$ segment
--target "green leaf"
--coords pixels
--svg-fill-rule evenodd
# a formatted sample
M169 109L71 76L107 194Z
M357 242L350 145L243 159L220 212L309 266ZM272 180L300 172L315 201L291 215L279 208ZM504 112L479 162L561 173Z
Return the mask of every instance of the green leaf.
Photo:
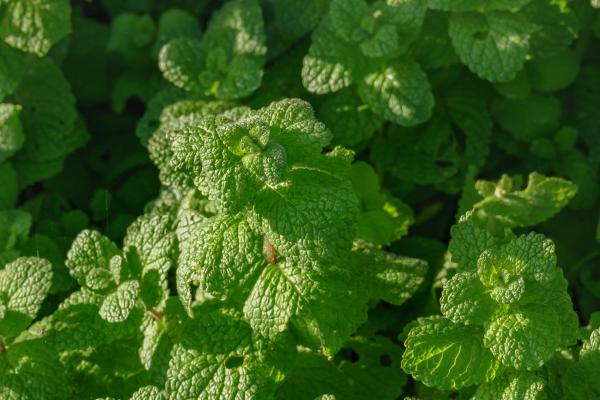
M355 242L354 246L354 250L359 257L357 261L361 264L361 268L368 269L367 273L372 281L371 284L371 297L374 299L380 299L392 304L399 306L409 299L419 288L425 277L428 267L427 263L423 260L412 258L399 256L393 253L383 251L372 245L366 242Z
M69 383L64 366L60 362L54 349L49 346L42 340L30 340L11 345L6 352L0 353L0 397L7 399L26 400L46 399L51 400L62 400L69 397Z
M19 193L19 189L16 172L9 162L0 163L0 181L3 182L4 188L2 192L0 192L0 209L9 209L14 207ZM0 254L3 252L0 246ZM0 227L0 232L4 229ZM0 264L2 264L1 260Z
M263 238L252 230L249 224L244 219L242 214L235 216L216 216L203 223L193 232L191 237L181 241L181 252L177 274L177 285L179 295L184 305L189 308L193 299L189 283L193 282L197 285L200 293L208 294L215 297L242 298L248 294L248 289L257 278L261 270L266 267L267 262L263 253Z
M182 37L171 40L161 48L159 56L159 67L164 77L174 85L185 90L193 92L198 92L206 88L198 81L198 77L202 70L205 60L202 43L201 41L195 38Z
M544 392L545 384L543 379L531 373L526 372L522 372L517 375L512 377L504 375L497 378L491 382L485 383L479 387L472 399L475 400L511 400L516 399L541 400L547 398Z
M506 176L495 187L494 194L486 194L484 199L474 205L474 209L477 214L484 216L496 218L503 224L509 227L522 227L531 226L549 219L561 210L574 196L577 190L576 185L564 179L553 177L547 177L534 172L529 175L527 187L522 190L512 191L512 180ZM482 186L486 183L479 180L478 185Z
M377 114L388 120L404 126L412 126L424 122L430 118L434 104L434 100L427 77L418 64L410 61L402 61L373 70L365 75L358 85L358 91L361 97L373 110Z
M489 295L486 288L482 283L476 273L472 272L459 272L447 281L444 287L440 301L441 312L449 319L456 323L484 325L492 316L498 310L499 306Z
M235 99L248 96L261 85L266 50L264 30L261 10L255 0L235 0L227 3L214 14L202 39L184 37L176 39L166 44L161 50L159 58L159 66L165 77L175 85L186 90L196 92L204 91L220 99Z
M402 361L402 368L416 379L421 381L429 386L433 386L441 390L456 389L476 384L480 384L495 377L500 367L488 349L484 348L480 330L474 327L455 324L444 318L431 317L419 321L418 325L411 329L405 342L406 349Z
M428 5L433 9L437 9L447 11L454 11L456 12L482 10L486 11L493 10L516 10L532 1L530 0L429 0Z
M52 281L52 266L47 260L31 257L21 257L6 265L0 272L0 335L7 337L14 337L27 327L36 316L50 288Z
M539 368L549 359L560 344L561 337L556 333L560 331L560 321L555 313L548 310L546 306L536 305L528 305L493 320L486 330L484 338L485 345L503 365L520 370L535 370Z
M139 293L139 282L134 280L123 282L123 283L117 287L115 291L106 296L99 310L100 316L108 322L121 322L126 320L135 306Z
M15 152L19 150L25 141L19 116L21 110L21 106L17 105L0 103L0 164L12 156Z
M217 84L215 96L220 99L232 99L244 97L250 94L260 86L262 75L262 67L265 61L266 48L262 12L257 0L237 0L228 2L218 11L214 13L203 38L203 45L206 51L207 75L201 78L207 89Z
M69 268L71 276L77 280L81 286L87 286L87 277L92 270L99 268L111 271L111 260L120 253L116 245L107 238L96 231L84 230L76 237L67 254L66 266Z
M328 21L337 35L346 41L350 42L354 40L353 36L356 30L360 27L362 19L371 12L370 11L368 6L364 0L332 0L329 9Z
M19 84L24 71L24 56L18 51L0 42L0 101L13 92Z
M364 105L360 98L349 89L345 89L335 93L330 96L326 97L317 110L317 115L333 133L333 143L348 146L356 145L369 139L382 125L382 121L379 116L375 114Z
M477 13L459 13L453 14L450 20L449 33L455 50L461 60L470 70L481 78L493 82L504 82L512 80L522 68L529 49L529 24L521 15L498 11L483 14Z
M520 301L524 295L526 290L532 292L536 290L547 291L555 289L555 279L556 257L554 243L540 234L531 233L519 237L498 249L488 249L481 254L478 261L477 272L481 281L490 291L491 297L503 304L510 304Z
M272 344L264 341L253 334L249 326L239 319L239 315L227 310L214 310L198 311L199 317L188 322L183 332L180 343L176 344L172 351L165 388L167 393L167 398L173 400L194 398L211 399L237 399L268 398L273 395L276 388L276 382L280 379L278 363L287 359L277 359L285 353Z
M47 53L52 46L71 32L71 8L68 0L9 0L0 19L0 35L7 44L23 51L33 53L41 57Z
M138 15L126 12L118 15L111 21L110 34L107 45L107 51L119 53L128 63L141 63L144 58L145 53L155 37L156 26L154 22L148 14Z
M477 225L472 212L468 213L460 217L458 223L452 226L450 230L451 236L448 249L452 255L452 260L460 265L463 271L476 271L478 258L487 249L493 247L501 242L501 239L494 236L485 229Z
M533 139L543 137L558 130L561 118L561 105L557 98L553 97L534 94L524 99L514 99L498 98L491 104L491 110L494 117L501 127L510 133L514 138L522 141L529 142Z
M165 400L166 398L161 390L154 386L146 386L137 390L132 396L130 400Z
M589 339L585 340L580 351L580 356L578 361L571 364L562 377L562 385L564 389L573 399L578 400L591 399L600 395L600 389L597 383L600 378L600 328L597 328L591 332Z
M335 92L348 86L353 82L353 75L354 63L352 60L352 47L337 38L326 17L312 35L312 42L308 53L304 58L302 68L302 82L304 86L309 92L317 94L323 94Z
M62 167L63 158L86 141L89 135L83 119L78 117L75 107L75 99L71 92L69 84L58 67L49 59L42 59L37 61L27 70L20 85L15 93L14 100L23 106L20 116L26 138L25 144L13 159L14 165L19 175L20 186L24 187L58 173Z
M25 243L28 237L32 221L31 215L21 210L0 210L0 254L12 250L16 247ZM1 266L4 263L0 263Z
M172 229L172 224L171 217L167 215L157 215L147 214L140 217L127 228L127 232L123 242L123 252L129 257L133 257L140 262L143 274L151 270L158 270L161 274L165 274L171 267L175 250L175 236ZM135 252L135 256L131 255Z

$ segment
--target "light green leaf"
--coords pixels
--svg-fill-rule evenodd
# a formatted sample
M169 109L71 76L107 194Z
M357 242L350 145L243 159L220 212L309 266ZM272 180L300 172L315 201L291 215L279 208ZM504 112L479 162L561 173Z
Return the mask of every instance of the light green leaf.
M371 71L366 74L359 83L358 90L361 97L373 110L377 114L388 120L404 126L412 126L424 122L430 118L434 104L434 100L427 77L418 64L410 61L400 61Z
M452 260L460 265L463 271L476 271L478 258L486 249L491 248L500 243L501 239L494 236L482 227L479 227L473 217L473 213L470 212L460 217L458 223L452 226L450 230L451 236L448 249L452 255Z
M304 57L302 69L302 82L304 86L309 92L317 94L323 94L335 92L348 86L353 82L353 75L352 47L338 39L328 23L327 17L312 34L312 42L308 54Z
M534 225L549 219L561 210L574 196L577 190L576 185L566 180L555 177L547 177L534 172L529 175L527 187L522 190L513 190L512 181L508 176L504 176L495 187L494 192L490 194L481 192L481 188L487 184L495 185L491 182L479 181L477 187L484 199L475 204L474 211L479 216L496 218L503 224L509 227L525 227Z
M545 384L543 380L534 374L526 372L522 372L517 375L512 377L504 375L497 378L491 382L485 383L478 388L471 400L515 400L519 399L528 400L541 400L546 398L544 391Z
M198 92L204 89L203 85L198 81L198 77L202 70L204 63L204 58L202 43L200 40L194 38L182 37L170 41L161 48L159 56L159 67L162 72L164 77L174 85L185 90L193 92Z
M475 272L459 272L449 279L444 286L440 302L441 312L449 319L456 323L473 324L484 325L500 307L489 295L486 289Z
M486 14L474 13L453 14L450 20L449 33L454 47L461 61L468 66L470 70L481 78L494 82L504 82L512 80L522 68L529 49L529 26L526 20L519 15L505 12L491 12Z
M441 390L456 389L476 384L480 384L495 377L500 367L490 351L483 346L482 333L477 327L455 324L444 318L431 317L419 321L417 326L411 329L405 342L406 349L403 356L402 367L406 372L412 374L414 378L429 386L433 386Z
M225 310L198 310L199 317L188 322L179 343L172 350L165 388L168 400L191 399L222 400L268 398L272 396L276 387L276 382L280 377L276 359L286 352L262 340L253 334L249 326L241 320L238 314Z
M76 237L67 254L67 259L65 264L70 271L71 276L77 280L81 286L85 286L88 274L96 268L102 268L110 271L111 259L115 256L119 255L120 253L116 245L107 238L96 231L88 230L84 230Z
M14 337L27 327L36 316L52 284L52 266L47 260L33 257L20 257L5 266L0 272L0 335L7 337Z
M100 316L108 322L121 322L126 320L135 306L139 293L139 282L135 280L130 280L119 285L115 291L106 296L99 310Z
M41 57L45 55L53 45L71 32L71 8L68 0L9 0L0 19L0 35L7 44L23 51L33 53Z
M484 338L485 345L503 365L520 370L535 370L539 368L549 359L560 344L561 336L556 332L560 332L560 321L555 313L540 305L528 305L493 320L486 330Z
M18 150L19 150L25 141L19 116L22 106L11 104L0 103L0 163L1 163L10 157Z
M130 400L165 400L166 397L161 390L154 386L146 386L137 390L132 396Z

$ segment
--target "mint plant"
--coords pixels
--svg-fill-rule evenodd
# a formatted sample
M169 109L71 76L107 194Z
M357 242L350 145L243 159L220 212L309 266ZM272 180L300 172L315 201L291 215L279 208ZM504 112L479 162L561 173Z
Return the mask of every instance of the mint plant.
M597 106L600 102L600 3L595 0L201 0L0 0L0 399L158 400L205 399L307 400L598 399L600 262L600 139Z

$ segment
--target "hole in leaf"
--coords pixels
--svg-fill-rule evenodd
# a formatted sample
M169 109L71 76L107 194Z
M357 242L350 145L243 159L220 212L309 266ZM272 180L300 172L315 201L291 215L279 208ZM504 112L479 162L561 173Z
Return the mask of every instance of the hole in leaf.
M385 366L383 367L388 367L392 365L392 361L391 357L388 354L384 354L379 357L379 361L380 365Z
M237 368L238 367L242 365L244 361L244 357L242 356L230 356L225 362L225 367L229 369Z
M360 358L359 354L353 349L352 348L344 347L346 348L342 348L339 352L338 355L341 359L354 363L358 362Z

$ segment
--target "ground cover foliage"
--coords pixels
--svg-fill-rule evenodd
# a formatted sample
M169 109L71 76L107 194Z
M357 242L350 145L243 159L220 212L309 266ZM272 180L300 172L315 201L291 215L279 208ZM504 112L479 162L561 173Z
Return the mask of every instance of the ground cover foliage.
M600 399L600 129L600 4L594 0L73 0L0 0L0 398L19 400L114 399L394 400L399 399Z

